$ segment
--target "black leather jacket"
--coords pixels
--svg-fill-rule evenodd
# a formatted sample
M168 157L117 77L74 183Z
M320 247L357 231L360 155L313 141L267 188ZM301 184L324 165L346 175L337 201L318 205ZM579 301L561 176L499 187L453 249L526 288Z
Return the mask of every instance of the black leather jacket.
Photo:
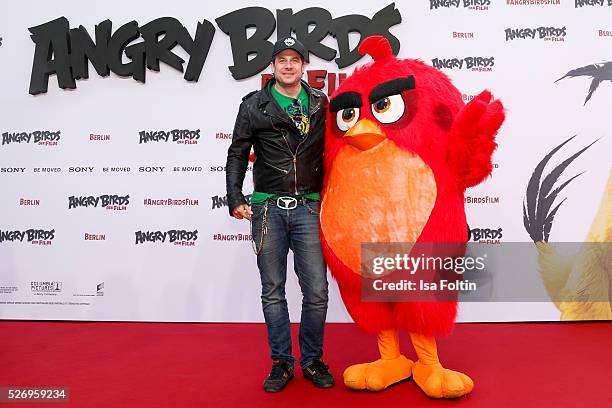
M253 168L254 191L292 196L321 191L323 176L323 159L325 124L325 110L327 99L324 93L308 86L303 80L302 84L309 96L310 131L303 139L299 135L299 131L289 116L283 111L269 91L275 80L271 79L262 90L249 94L244 97L239 109L226 162L226 178L227 200L230 214L235 207L247 203L242 192L242 188L252 145L256 157Z

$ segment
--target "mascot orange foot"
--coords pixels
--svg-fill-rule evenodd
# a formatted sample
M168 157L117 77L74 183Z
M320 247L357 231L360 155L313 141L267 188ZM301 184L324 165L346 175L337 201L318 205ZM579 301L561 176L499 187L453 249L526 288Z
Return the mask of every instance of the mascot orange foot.
M410 337L417 353L419 360L413 365L413 379L422 390L431 398L456 398L472 392L474 384L470 377L462 373L444 368L439 361L437 353L436 343L434 337L415 334L411 334Z
M347 368L344 373L344 382L347 387L356 390L361 390L380 391L397 382L410 378L412 374L413 361L400 354L399 339L399 332L396 330L388 330L378 333L378 345L381 358L373 362L353 365Z
M412 377L419 387L431 398L455 398L460 397L472 391L474 384L470 377L462 373L450 370L443 367L438 359L436 343L434 337L415 334L410 335L419 360L415 363L400 354L399 339L399 332L395 330L386 330L378 333L378 345L381 358L373 362L358 364L348 367L344 373L344 382L347 387L354 390L382 391L389 386Z
M336 280L344 302L354 321L365 331L376 334L381 359L348 367L344 373L345 386L355 390L382 391L391 385L410 378L431 398L456 398L470 393L475 385L467 375L444 368L439 361L435 336L450 334L458 311L456 298L449 300L411 298L394 301L362 301L362 285L373 279L361 275L361 244L366 243L457 243L461 248L461 257L468 238L464 202L465 189L481 182L490 174L492 153L496 147L495 136L504 119L503 105L486 90L465 105L460 93L443 73L417 60L395 58L387 38L374 36L364 39L358 52L371 55L375 61L359 68L343 82L331 97L326 124L325 157L325 175L320 214L322 246L329 269ZM418 358L414 363L400 353L399 332L402 328L408 331Z

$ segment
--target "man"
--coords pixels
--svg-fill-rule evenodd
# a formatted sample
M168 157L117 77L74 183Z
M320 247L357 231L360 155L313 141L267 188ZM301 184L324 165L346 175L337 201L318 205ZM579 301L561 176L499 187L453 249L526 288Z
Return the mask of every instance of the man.
M266 392L280 392L293 377L294 358L292 354L290 324L285 293L288 249L293 250L295 269L303 296L299 338L301 355L299 362L305 377L321 389L334 386L334 380L322 360L324 329L328 298L327 274L319 239L319 194L322 187L326 97L323 93L310 87L301 78L309 56L302 44L291 36L275 42L271 64L273 77L262 90L245 95L240 106L227 159L226 176L228 206L233 217L251 221L252 237L262 284L262 304L273 363L271 372L264 382ZM242 186L252 145L256 156L253 168L254 190L249 207L242 192Z

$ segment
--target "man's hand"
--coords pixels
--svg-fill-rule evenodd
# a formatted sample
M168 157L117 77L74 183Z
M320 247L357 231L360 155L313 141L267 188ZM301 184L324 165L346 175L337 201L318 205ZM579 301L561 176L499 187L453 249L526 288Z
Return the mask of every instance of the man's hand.
M237 219L247 219L250 221L253 213L250 208L247 204L243 204L238 206L232 210L232 215Z

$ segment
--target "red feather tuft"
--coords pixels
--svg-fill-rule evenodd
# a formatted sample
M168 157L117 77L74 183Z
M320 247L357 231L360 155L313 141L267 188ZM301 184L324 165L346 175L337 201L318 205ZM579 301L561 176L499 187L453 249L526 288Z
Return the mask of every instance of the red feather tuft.
M382 61L386 60L392 56L392 49L388 39L382 36L370 36L363 41L358 48L358 51L362 54L367 54L371 56L375 61Z

